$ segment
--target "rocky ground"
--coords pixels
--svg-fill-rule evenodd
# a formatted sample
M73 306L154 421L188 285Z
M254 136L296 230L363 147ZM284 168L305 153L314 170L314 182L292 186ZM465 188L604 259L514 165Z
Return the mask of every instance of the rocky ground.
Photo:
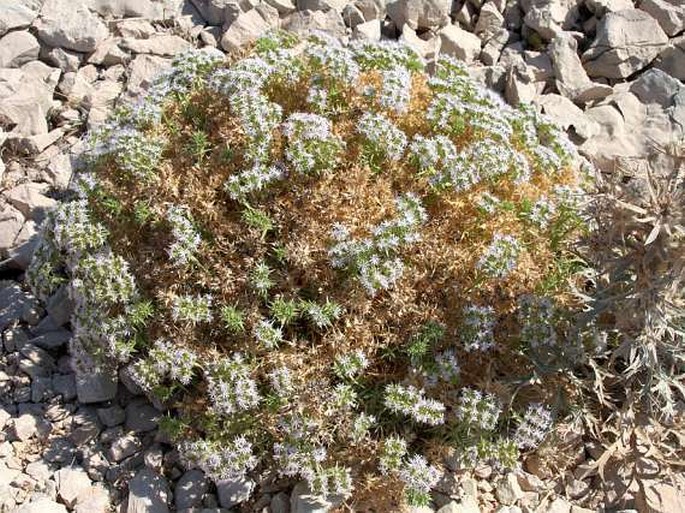
M624 158L644 158L653 143L667 143L685 136L685 2L678 0L400 0L386 4L385 0L182 0L3 0L0 9L0 282L0 428L0 511L29 513L108 512L227 511L250 496L253 512L324 512L329 506L309 499L295 482L270 488L250 482L224 483L218 489L197 470L185 470L157 427L163 415L122 376L119 384L101 380L76 381L66 353L71 305L64 289L42 305L27 293L22 280L41 219L67 190L84 132L102 123L114 105L137 97L155 75L169 66L172 55L190 47L217 47L227 52L241 48L274 26L300 32L317 28L348 39L399 39L411 45L430 61L439 51L468 61L473 74L512 103L531 102L566 128L581 152L609 174ZM682 475L670 483L658 479L622 494L599 486L592 464L601 454L572 430L564 442L576 470L557 476L530 460L524 469L494 480L491 469L482 468L470 475L447 474L435 499L440 513L515 512L577 513L598 511L685 512Z

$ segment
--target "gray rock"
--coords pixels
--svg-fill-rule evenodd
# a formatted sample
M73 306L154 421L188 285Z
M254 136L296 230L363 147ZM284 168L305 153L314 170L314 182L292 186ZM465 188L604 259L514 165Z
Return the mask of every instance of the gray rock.
M58 329L60 330L51 331L38 336L30 340L29 343L44 349L51 350L64 346L71 338L72 334L69 330L63 329Z
M654 17L668 36L672 37L685 30L685 4L680 0L642 0L639 5L639 8Z
M70 319L73 312L74 305L69 296L68 287L63 285L48 299L46 309L49 315L50 315L57 325L61 326L67 323Z
M74 510L75 513L108 513L110 510L110 497L109 492L103 487L99 485L95 486L92 486L78 494L76 506Z
M127 17L148 19L152 21L156 21L167 20L177 18L181 15L186 6L184 0L86 0L89 8L93 11L108 19L115 18L122 18Z
M171 60L160 57L142 54L134 58L129 67L129 77L126 89L128 94L134 97L142 93L156 76L171 66Z
M162 476L144 466L129 483L129 492L128 499L126 503L127 508L126 513L168 513L169 509L167 505L169 494L168 483Z
M56 374L52 376L52 389L56 395L61 395L64 401L70 401L76 397L76 386L74 374Z
M25 473L30 476L34 479L39 482L44 482L48 480L53 476L53 472L45 462L39 460L28 464L25 469Z
M204 496L208 488L208 481L204 473L200 470L196 469L192 469L183 474L176 484L174 493L175 505L177 509L196 507L201 505Z
M53 357L44 350L36 346L29 344L25 344L20 350L20 354L24 356L20 361L19 365L21 370L33 377L38 376L50 376L56 369L56 363Z
M154 27L148 20L136 19L125 19L116 23L116 29L121 36L139 39L144 39L150 37L157 32Z
M386 8L390 19L394 22L396 27L401 27L406 24L415 30L420 29L433 29L449 25L450 21L449 15L451 10L452 1L448 0L396 0L387 4Z
M138 433L155 430L158 424L162 414L144 399L136 399L127 405L126 410L126 429Z
M334 503L328 501L322 498L311 495L305 482L301 482L295 485L290 498L290 513L327 513L334 507Z
M57 201L48 197L44 194L49 188L48 184L30 183L26 183L15 187L6 192L6 196L8 201L24 215L27 219L42 220L45 216L47 212L56 206Z
M353 31L353 39L357 40L374 41L380 41L381 37L381 20L371 20L371 21L363 23L356 25Z
M290 513L290 500L287 494L283 492L280 492L273 496L270 503L271 513Z
M445 505L439 509L437 513L480 513L480 509L476 501L473 497L467 496L463 501L457 502L453 501Z
M50 446L44 453L44 459L50 463L63 464L70 464L75 456L75 448L69 440L65 438L57 438L52 441Z
M98 42L106 38L109 34L107 27L96 14L92 13L85 2L81 0L46 0L41 10L40 15L35 24L40 39L49 46L59 47L80 52L89 52L95 50Z
M666 109L673 105L674 97L680 93L685 88L685 84L667 74L663 71L658 69L651 69L639 76L635 81L630 84L629 91L639 98L642 103L647 104L655 103Z
M23 135L48 134L48 129L46 118L47 114L52 105L53 99L53 93L61 73L59 69L52 68L41 62L35 61L24 65L19 69L0 69L0 121L8 125L15 125L11 133L15 135Z
M275 8L280 16L285 16L291 13L296 10L296 7L292 0L265 0L265 3L274 8Z
M312 12L310 11L301 12L297 11L292 13L282 20L282 28L289 31L299 34L306 34L313 30L323 30L333 37L343 37L346 33L346 28L343 20L341 14L333 10L325 12L319 11Z
M25 304L31 301L31 297L24 293L18 285L14 284L0 289L0 330L3 330L13 322L19 319Z
M596 37L587 51L583 54L582 59L589 76L616 79L625 78L647 66L666 46L669 39L654 18L645 12L635 9L630 9L607 14L599 23Z
M141 451L142 445L139 439L132 435L126 435L115 439L107 452L107 459L113 462L119 462L132 455Z
M506 29L498 29L495 33L487 42L481 51L480 56L481 61L488 66L492 66L498 61L503 50L511 38L512 34Z
M490 1L485 3L481 9L474 31L476 35L478 35L483 42L489 41L499 30L503 28L504 22L504 18L499 9L494 2Z
M47 51L40 57L46 62L52 66L59 68L64 72L76 72L80 66L83 60L83 54L69 51L62 48L52 48Z
M440 32L440 39L441 41L440 52L455 57L468 63L474 61L480 55L481 49L481 40L475 35L460 28L456 25L449 25Z
M15 510L15 513L68 513L68 511L64 505L55 502L45 497L40 497L34 501L25 503Z
M121 424L125 421L126 417L126 413L119 405L114 405L107 408L98 408L97 413L98 417L103 424L108 427L116 426Z
M11 250L15 245L16 239L24 224L25 219L21 212L9 204L5 204L0 209L0 259L6 258Z
M52 379L49 377L36 377L32 379L31 388L31 401L35 403L43 402L54 396L54 393L52 389Z
M601 19L607 12L615 12L627 9L631 9L634 8L634 2L631 0L586 0L585 5L588 9L588 10L594 14L596 18Z
M37 15L37 12L31 9L30 6L23 2L19 1L11 1L9 2L3 2L3 7L0 11L0 36L6 34L7 32L28 27L33 21Z
M208 25L216 26L220 26L227 22L226 11L230 3L238 6L238 2L235 0L191 0L191 2L199 12Z
M26 63L38 58L40 46L36 38L27 31L16 31L11 32L0 39L0 68L17 68Z
M533 30L541 36L543 40L550 41L560 32L571 28L578 17L578 2L565 0L532 0L523 19L526 26Z
M68 508L73 509L76 504L78 496L83 492L91 488L91 482L88 476L83 470L76 468L71 468L67 467L61 469L55 473L55 480L59 496L61 500Z
M298 11L303 11L307 10L314 11L324 11L335 10L341 13L348 2L345 0L297 0L296 2Z
M512 505L524 495L519 485L517 476L513 472L509 472L505 477L497 486L495 492L497 498L501 504L508 505Z
M349 3L343 10L342 15L345 25L353 29L358 25L365 22L364 16L360 10L353 4Z
M223 49L229 52L236 51L248 44L256 41L259 37L272 28L258 9L252 9L239 15L237 19L232 23L224 34L221 39L221 45ZM275 12L276 16L278 16L277 10L267 6Z
M248 500L252 494L256 485L255 481L243 476L235 479L230 479L220 480L216 482L216 487L220 505L226 508L231 508Z
M384 19L386 12L386 0L354 0L354 5L362 14L365 21L369 21L373 19Z
M666 72L670 75L684 82L685 82L685 36L673 40L669 46L661 52L656 63L656 67Z
M79 373L76 377L76 387L78 399L81 403L86 404L111 400L116 396L117 388L117 383L116 374L110 372L104 371L99 373L87 374Z
M42 439L48 436L52 429L51 425L46 422L42 419L30 413L25 413L12 420L11 424L11 432L15 439L24 442L30 440L33 436Z
M119 44L122 48L136 54L149 54L163 56L172 56L185 50L193 46L188 41L178 36L174 35L159 34L153 36L148 39L132 39L126 38Z

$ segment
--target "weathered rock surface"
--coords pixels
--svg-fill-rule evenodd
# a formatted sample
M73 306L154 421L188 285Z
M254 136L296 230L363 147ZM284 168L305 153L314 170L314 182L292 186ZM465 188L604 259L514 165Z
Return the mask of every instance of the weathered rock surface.
M59 47L80 52L89 52L95 50L98 42L106 38L109 34L107 27L96 14L90 11L86 2L82 0L46 0L41 10L40 15L35 24L40 39L49 46Z
M232 23L221 39L221 45L223 49L229 52L236 51L244 46L253 42L272 27L265 19L258 9L255 8L239 15L237 19ZM277 15L276 9L266 5L270 9Z
M668 42L667 36L654 18L646 12L635 9L630 9L607 14L600 22L597 29L597 35L589 48L583 55L582 59L589 76L616 79L625 78L647 66L666 46Z
M127 513L169 513L168 502L169 495L168 484L165 478L157 473L145 467L136 474L129 484L129 493L127 503Z
M481 49L481 40L475 35L462 29L456 25L451 25L444 28L440 33L441 46L440 47L440 52L449 55L453 56L466 62L472 62L479 56Z
M396 0L387 4L387 13L398 28L406 24L415 30L422 29L442 27L448 25L450 21L449 16L452 2L449 0Z
M668 36L672 37L685 30L685 4L680 0L642 0L639 4L639 8L654 17Z
M38 58L40 47L38 42L34 36L27 31L14 31L0 38L0 68L16 68L26 63Z

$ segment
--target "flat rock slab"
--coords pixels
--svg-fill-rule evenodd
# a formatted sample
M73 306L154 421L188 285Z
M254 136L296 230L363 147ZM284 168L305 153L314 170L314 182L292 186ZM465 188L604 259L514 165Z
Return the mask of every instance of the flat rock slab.
M35 24L40 39L49 46L62 48L79 52L90 52L94 50L99 42L109 36L109 31L103 21L95 14L89 10L87 4L80 0L47 0L43 5L40 15Z
M169 495L169 490L167 481L160 475L152 470L147 468L142 468L129 483L129 492L126 513L169 513L169 509L167 504Z
M59 497L68 507L73 509L80 494L91 488L91 482L89 477L83 470L74 468L61 468L55 475L55 480L57 485Z
M117 388L117 382L116 375L105 373L99 373L97 374L78 374L76 377L76 385L77 395L80 402L86 404L112 400L116 396Z

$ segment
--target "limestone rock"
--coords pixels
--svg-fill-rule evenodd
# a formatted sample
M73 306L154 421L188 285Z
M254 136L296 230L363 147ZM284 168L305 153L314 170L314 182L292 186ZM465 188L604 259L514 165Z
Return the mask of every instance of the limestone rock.
M103 487L98 485L90 487L81 492L78 496L76 506L74 510L75 513L108 513L110 510L110 499L109 492Z
M144 466L129 483L129 492L126 513L169 513L168 502L169 492L167 480L157 473Z
M136 18L144 18L152 21L165 20L176 18L182 14L185 2L182 0L85 0L89 8L95 12L108 19L129 17Z
M148 39L131 39L127 38L122 41L121 45L124 49L136 54L150 54L162 56L172 56L185 50L193 46L187 40L175 35L160 35L153 36Z
M380 20L371 20L371 21L363 23L356 25L353 31L353 38L357 40L374 41L380 41L381 37L381 24Z
M8 201L28 219L42 219L48 211L56 206L57 201L44 195L48 188L45 184L31 183L19 185L8 191L6 196Z
M645 481L641 483L640 490L636 498L639 511L646 513L668 513L680 511L685 511L685 499L683 491L665 482L653 481Z
M453 501L440 508L437 513L480 513L480 509L476 500L470 496L466 496L462 501L458 502Z
M528 0L529 7L524 7L526 14L523 19L525 25L537 32L544 40L551 41L559 33L563 30L568 30L573 26L578 17L578 4L577 0Z
M680 0L642 0L639 5L640 9L648 13L655 18L666 34L670 37L674 36L685 30L685 4Z
M55 480L57 484L58 493L61 500L68 507L73 509L76 504L79 495L91 487L91 482L87 474L82 469L65 467L55 473Z
M107 454L107 458L111 461L118 462L138 452L142 449L142 445L139 440L139 439L131 435L125 435L114 440Z
M37 59L39 54L40 46L35 37L27 31L14 31L0 38L0 68L16 68L26 63Z
M232 18L227 19L227 10L231 10L233 6L237 7L239 12L240 12L239 2L232 0L191 0L192 5L197 9L204 20L211 26L219 26L232 21Z
M362 14L365 21L369 21L375 19L383 19L386 13L386 0L355 0L353 4Z
M449 25L440 32L441 45L440 52L457 58L466 62L472 62L479 56L481 49L481 40L475 35L462 29L456 25Z
M129 67L129 77L126 89L127 93L131 96L136 96L143 92L150 83L157 75L171 66L171 60L160 57L142 54L135 57Z
M154 430L158 425L161 413L157 410L144 399L136 399L127 405L126 410L126 429L138 433Z
M673 103L673 99L681 90L685 90L685 84L676 79L659 69L651 69L641 75L629 85L629 91L639 98L642 103L647 104L655 103L664 108L670 107Z
M656 65L656 67L666 72L670 75L684 82L685 82L685 36L672 41L670 45L660 53Z
M305 482L301 482L296 484L292 492L290 500L290 513L328 513L334 504L322 498L311 495Z
M277 10L280 16L285 16L291 13L296 10L296 7L292 0L266 0L265 3Z
M0 330L4 330L8 326L14 321L19 319L25 305L30 301L30 297L22 291L18 284L12 284L0 289Z
M519 485L518 480L515 474L512 472L506 475L504 479L499 484L496 489L496 496L500 503L507 505L512 505L524 495Z
M78 398L80 402L86 404L111 400L116 396L117 386L116 375L107 372L89 374L79 373L76 377L76 386Z
M0 207L0 259L4 259L8 256L10 249L14 247L15 240L25 222L24 217L19 210L7 204Z
M321 30L326 32L333 37L343 37L347 31L343 20L341 14L333 10L325 12L319 11L312 12L308 11L302 12L298 11L294 12L283 19L282 24L283 29L299 34L306 34L314 30Z
M596 38L582 58L589 76L616 79L625 78L648 65L668 43L668 38L654 18L645 12L635 9L630 9L607 14L598 25Z
M435 37L427 41L422 39L417 36L416 31L407 25L402 28L402 32L399 41L407 44L413 48L417 53L427 60L434 58L438 54L441 45L441 41L439 37Z
M341 13L347 4L347 0L296 0L297 9L300 11L310 10L311 11L325 11L334 10Z
M477 23L474 30L475 34L479 36L483 42L489 41L503 26L504 22L504 18L499 9L492 0L485 3L481 9Z
M36 500L31 502L27 502L23 504L17 509L16 508L15 513L68 513L68 511L64 505L55 502L45 497L41 497Z
M449 16L452 2L449 0L396 0L387 4L387 13L398 28L407 24L415 30L420 29L433 29L450 24L450 20Z
M52 106L54 90L60 77L61 71L38 61L26 63L20 69L0 69L0 123L14 127L11 133L28 136L48 133L48 128L46 120L47 115Z
M116 25L116 29L121 36L124 37L140 39L145 39L150 37L157 32L156 31L153 25L149 21L140 19L127 19L119 21Z
M109 38L99 43L95 51L89 56L87 63L107 67L113 66L119 64L125 64L129 62L132 56L120 47L121 40L118 38ZM140 53L155 53L153 52L137 52Z
M596 18L602 18L607 12L615 12L626 9L634 9L634 4L632 0L586 0L585 4L589 11L593 13Z
M7 32L28 27L33 21L37 15L37 12L33 10L27 5L20 1L11 1L7 2L3 2L2 9L0 9L0 37L7 33Z
M220 505L225 508L231 508L248 500L252 494L256 485L254 481L247 477L240 477L233 479L227 479L216 482L217 492Z
M177 509L190 508L200 506L203 498L208 488L208 481L204 473L200 470L196 469L192 469L183 474L176 484L174 493L175 501L175 505Z
M252 9L239 15L237 19L232 23L224 34L221 39L221 45L223 49L229 52L238 50L244 46L253 42L270 29L271 25L267 22L257 9Z
M583 140L587 140L599 133L600 129L599 125L593 120L587 118L582 110L578 107L570 100L562 96L554 94L546 94L539 97L537 101L542 108L543 112L559 125L565 129L573 128L574 132Z
M41 10L40 15L35 24L39 38L45 43L51 46L63 48L81 52L89 52L95 49L98 42L106 38L109 34L107 27L98 16L90 11L86 3L82 0L46 0Z

